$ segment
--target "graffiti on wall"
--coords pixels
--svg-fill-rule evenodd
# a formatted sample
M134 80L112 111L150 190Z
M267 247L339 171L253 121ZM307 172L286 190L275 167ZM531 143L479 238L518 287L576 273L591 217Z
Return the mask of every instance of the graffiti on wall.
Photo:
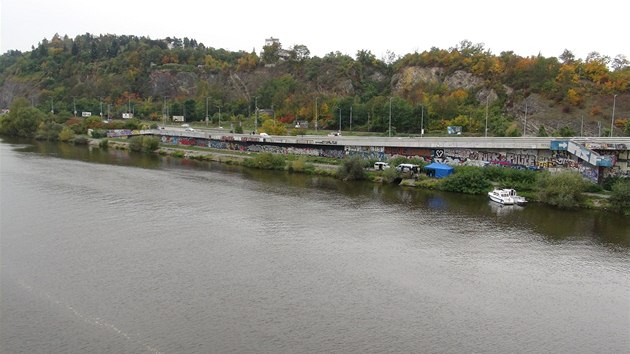
M381 160L385 159L385 147L365 146L345 146L346 155L351 156L359 156L364 159L376 159Z

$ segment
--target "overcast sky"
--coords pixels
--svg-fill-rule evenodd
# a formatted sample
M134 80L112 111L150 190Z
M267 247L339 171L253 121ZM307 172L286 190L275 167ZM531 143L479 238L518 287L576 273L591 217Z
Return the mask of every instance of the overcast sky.
M72 37L87 33L143 36L158 40L166 37L191 38L209 47L260 52L266 37L279 38L284 49L299 44L307 46L314 57L337 51L355 57L357 50L370 50L377 58L383 58L388 50L398 55L429 50L432 46L447 50L464 40L482 44L494 54L510 50L521 56L541 54L546 57L557 57L567 48L578 58L584 59L588 53L595 51L611 57L622 54L630 58L630 42L627 38L629 5L619 0L601 0L594 2L583 2L552 0L506 1L493 0L409 1L396 0L374 1L321 0L317 1L241 0L204 1L182 0L175 1L117 0L96 1L84 0L0 0L0 54L10 50L29 51L45 38L50 40L55 33Z

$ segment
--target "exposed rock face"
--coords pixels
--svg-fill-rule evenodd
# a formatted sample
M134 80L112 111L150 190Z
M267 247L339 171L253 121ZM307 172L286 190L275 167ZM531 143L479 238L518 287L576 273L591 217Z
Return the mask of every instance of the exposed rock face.
M151 94L157 96L186 95L194 95L196 91L196 85L198 78L196 74L191 72L179 72L173 73L169 71L153 71L149 77L149 85L151 88Z
M420 83L437 83L441 82L441 77L443 74L443 69L436 67L432 68L412 67L408 67L403 69L400 73L396 74L392 77L392 80L394 91L402 92L407 87L411 87Z
M483 80L467 72L462 70L458 70L453 74L447 77L444 82L450 89L472 89L483 85Z
M487 103L491 104L497 100L498 96L496 92L492 89L483 88L477 93L476 97L480 104L482 103L485 104L487 99Z

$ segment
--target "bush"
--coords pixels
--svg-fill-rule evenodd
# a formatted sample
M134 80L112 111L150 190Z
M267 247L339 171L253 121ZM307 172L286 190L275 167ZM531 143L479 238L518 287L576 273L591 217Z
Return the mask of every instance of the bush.
M132 151L138 152L142 151L142 137L140 136L134 136L129 139L129 149Z
M491 182L495 182L506 187L513 188L519 190L531 190L535 188L538 172L536 171L511 168L493 166L489 166L482 169L485 178Z
M458 168L455 173L445 178L443 183L441 185L442 189L447 191L471 194L482 194L488 191L492 184L484 177L484 174L480 168Z
M250 167L263 169L274 170L283 170L286 164L286 160L284 156L276 154L268 153L261 153L255 157L250 159L245 160L245 166Z
M59 139L59 135L63 129L63 125L53 122L44 122L46 123L41 123L36 133L35 137L37 140L56 141Z
M539 175L538 186L538 196L541 201L556 206L563 208L573 208L578 206L584 199L583 193L587 188L587 183L578 172L564 172L553 174L546 172Z
M617 212L626 215L630 215L630 182L629 178L624 180L618 180L612 187L612 194L609 200L612 209Z
M243 134L243 127L239 125L237 125L234 130L235 133L239 134Z
M66 142L71 140L74 139L75 135L75 133L72 129L68 127L64 127L61 131L58 136L58 139L63 142Z
M389 183L393 183L398 177L399 179L399 173L397 172L395 168L391 167L389 168L384 170L381 175L382 177L383 182Z
M360 180L365 179L365 169L364 171L366 161L357 156L352 158L343 160L342 165L338 167L337 173L337 177L346 181L351 180Z
M302 172L313 173L314 171L314 166L306 161L306 159L302 157L289 163L289 168L288 168L290 172Z
M102 149L107 149L109 145L108 144L108 140L106 139L104 139L99 142L99 147Z
M142 136L142 148L144 152L152 152L158 149L160 141L158 138L148 136L144 136L143 138Z

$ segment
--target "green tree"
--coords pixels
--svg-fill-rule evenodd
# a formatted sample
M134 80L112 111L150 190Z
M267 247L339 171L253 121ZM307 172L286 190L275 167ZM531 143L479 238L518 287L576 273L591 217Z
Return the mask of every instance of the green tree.
M43 113L35 108L30 106L29 102L23 98L19 98L11 105L9 113L0 116L0 134L12 136L29 137L34 137L40 123L44 121L45 117Z
M460 167L462 168L457 168L455 173L445 178L441 188L447 191L471 194L484 194L491 186L490 182L486 179L482 170L478 168L468 167Z
M64 127L59 134L58 137L59 140L65 142L69 141L73 139L74 139L75 135L74 131L70 128L68 127Z
M365 161L359 157L355 157L348 159L344 159L342 165L338 167L337 173L337 177L346 181L351 180L361 180L365 178Z
M586 191L588 184L578 172L571 172L551 173L547 172L539 175L538 186L538 195L540 200L549 204L563 208L573 208L578 206L584 199L583 192Z
M612 187L612 194L609 200L611 206L613 210L619 213L626 215L630 215L630 180L626 180L622 179L617 181Z

